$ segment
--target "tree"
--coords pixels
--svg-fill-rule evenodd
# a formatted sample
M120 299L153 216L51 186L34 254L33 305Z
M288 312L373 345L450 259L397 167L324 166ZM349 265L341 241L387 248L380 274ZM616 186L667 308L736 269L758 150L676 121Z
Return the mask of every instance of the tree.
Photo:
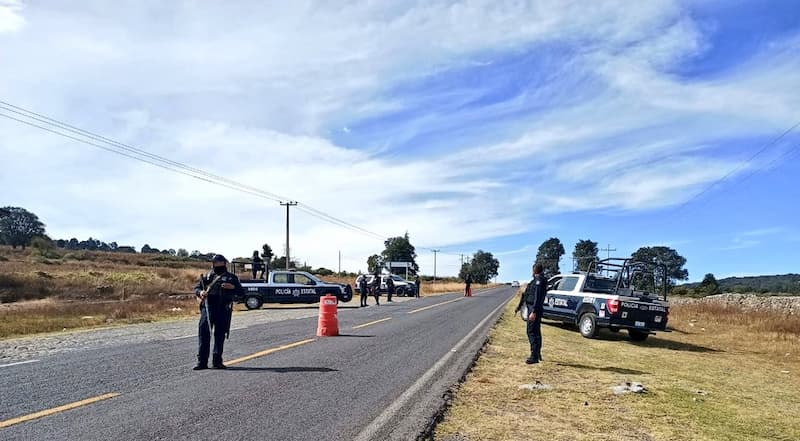
M573 254L573 258L575 266L574 270L579 271L587 271L592 262L598 260L598 243L587 239L588 240L579 240L576 244Z
M271 268L275 268L280 269L286 268L286 256L282 256L274 259L271 264ZM299 267L299 263L293 260L289 260L289 267L296 269Z
M472 269L470 264L465 262L461 266L459 273L458 278L462 281L466 280L467 274L468 276L471 272L471 268Z
M34 237L45 236L45 225L40 221L36 215L20 207L3 207L0 219L0 241L15 248L20 245L24 249L29 245Z
M184 258L189 257L189 253L186 249L180 248L177 252L177 256L180 257Z
M79 241L75 238L71 238L68 243L67 245L67 249L72 250L78 250L79 248Z
M458 278L465 280L467 274L471 275L473 282L480 284L486 284L498 274L499 266L499 261L490 252L486 252L482 250L478 250L473 256L469 263L463 264Z
M552 277L560 272L559 263L561 257L565 254L565 250L561 242L558 238L550 238L541 244L538 250L536 258L536 262L542 264L544 272L546 278Z
M367 260L368 273L372 274L373 273L383 267L384 262L380 255L371 255Z
M58 253L56 253L55 248L55 243L47 237L43 237L39 236L34 238L31 242L31 246L40 256L48 258L56 258L60 257Z
M671 248L663 246L656 246L654 247L642 247L632 254L631 259L634 261L646 262L656 264L655 273L655 283L648 280L644 281L646 288L654 288L659 287L664 277L662 265L666 265L666 273L668 289L675 284L675 280L685 280L689 278L688 270L683 268L686 263L686 259Z
M270 263L274 255L273 251L269 245L265 243L265 244L262 245L262 251L261 256L263 259L266 265L266 271L269 271L270 267Z
M695 291L704 296L718 294L720 293L720 287L718 282L715 277L712 273L707 273L701 282L695 290Z
M142 246L141 251L142 254L148 254L153 252L153 249L148 245L150 244L146 244Z
M385 245L385 250L380 254L385 262L410 262L411 264L410 272L414 274L418 273L419 268L416 262L417 255L415 251L415 247L410 243L410 238L407 231L404 235L387 239L384 243Z

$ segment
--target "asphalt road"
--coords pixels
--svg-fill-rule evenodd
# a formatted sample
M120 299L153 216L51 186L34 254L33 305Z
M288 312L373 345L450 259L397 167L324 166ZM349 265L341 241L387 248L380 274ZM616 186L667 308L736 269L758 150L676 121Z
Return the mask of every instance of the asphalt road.
M237 440L412 440L428 426L443 402L443 394L463 376L514 289L503 287L477 293L471 299L452 294L359 309L339 310L340 337L315 338L316 318L303 318L255 325L233 331L224 351L229 370L192 371L196 352L196 338L185 338L98 348L43 357L34 362L0 366L0 439L7 440L179 440L214 439Z

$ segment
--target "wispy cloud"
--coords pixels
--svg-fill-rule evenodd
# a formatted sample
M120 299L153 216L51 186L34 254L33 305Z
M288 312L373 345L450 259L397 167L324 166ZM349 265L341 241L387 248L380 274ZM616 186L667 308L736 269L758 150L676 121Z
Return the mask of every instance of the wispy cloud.
M769 227L767 228L763 228L741 232L734 237L729 245L718 249L725 251L752 248L762 244L767 237L783 234L787 231L784 227Z
M675 206L735 168L748 153L728 147L731 140L760 140L788 127L800 96L785 91L800 90L800 59L792 55L799 47L797 34L777 38L749 58L732 61L728 68L707 79L675 74L714 50L713 30L698 21L684 3L664 0L643 2L605 1L590 2L440 1L351 2L333 7L307 2L225 4L210 2L187 6L180 3L92 2L75 6L0 0L0 97L118 139L309 204L377 232L400 235L408 229L418 245L451 246L529 232L554 215L604 209L633 213ZM104 235L111 240L213 249L241 255L261 242L282 243L283 213L276 205L164 173L2 121L0 160L17 165L0 177L0 184L17 190L13 203L36 209L55 235ZM298 214L293 222L292 248L312 263L331 266L340 247L352 256L372 254L381 243ZM238 224L219 235L219 223L196 214L211 205L225 205L224 223ZM765 235L739 234L729 249L754 247ZM497 253L511 257L531 250L526 247Z

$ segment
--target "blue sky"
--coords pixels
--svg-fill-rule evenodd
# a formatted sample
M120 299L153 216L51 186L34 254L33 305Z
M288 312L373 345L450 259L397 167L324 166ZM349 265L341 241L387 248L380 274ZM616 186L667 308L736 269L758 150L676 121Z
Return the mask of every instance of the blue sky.
M800 172L800 128L754 157L754 153L800 120L800 7L793 1L531 1L412 1L352 2L333 8L313 1L186 4L150 1L44 3L0 0L0 98L153 152L300 201L381 234L399 235L408 230L417 246L446 250L438 259L439 274L457 273L459 254L484 249L499 255L503 280L526 279L540 242L559 236L569 255L577 239L592 239L624 256L645 245L670 245L687 258L691 281L711 272L719 276L800 272L798 187ZM23 206L39 214L54 237L94 237L126 244L219 251L244 256L263 242L282 248L284 211L274 203L159 170L0 118L0 162L14 165L0 171L1 205ZM381 242L297 212L292 223L292 254L315 266L336 267L341 249L344 270L364 270L366 257L381 250ZM420 250L422 271L433 273L433 253Z

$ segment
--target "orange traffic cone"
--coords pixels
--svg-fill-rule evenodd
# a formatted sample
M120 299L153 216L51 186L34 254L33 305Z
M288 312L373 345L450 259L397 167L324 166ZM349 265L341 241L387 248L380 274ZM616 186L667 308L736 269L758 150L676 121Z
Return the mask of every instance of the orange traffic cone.
M320 299L319 319L318 322L317 336L339 336L337 309L337 299L335 296L327 295Z

